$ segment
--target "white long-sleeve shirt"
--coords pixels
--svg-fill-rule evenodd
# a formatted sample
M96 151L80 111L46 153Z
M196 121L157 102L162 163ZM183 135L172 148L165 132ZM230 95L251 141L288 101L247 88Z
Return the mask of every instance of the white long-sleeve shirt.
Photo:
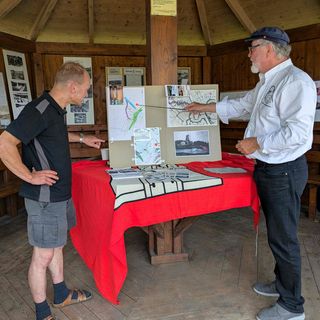
M217 103L216 110L222 122L228 123L228 119L242 116L248 113L251 115L248 125L245 132L244 138L257 137L257 139L260 149L249 155L250 158L255 158L268 163L282 163L295 160L311 148L313 136L313 128L317 97L315 84L308 74L293 65L290 58L263 74L259 75L260 79L255 88L247 93L243 98L231 100L226 99Z

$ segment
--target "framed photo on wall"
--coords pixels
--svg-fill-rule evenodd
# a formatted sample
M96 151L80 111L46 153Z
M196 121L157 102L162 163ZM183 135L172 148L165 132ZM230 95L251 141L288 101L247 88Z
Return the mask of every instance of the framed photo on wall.
M11 118L9 108L4 80L3 74L4 73L0 72L0 129L5 128L10 124L11 120Z
M16 119L26 104L32 100L29 81L24 53L16 52L15 51L3 50L3 54L6 71L7 80L10 96L11 104L12 108L13 118Z
M189 67L178 67L177 74L177 79L178 85L190 85L191 83L191 68Z
M87 71L90 77L90 86L87 97L85 97L80 106L74 105L67 105L67 125L90 125L94 124L94 107L93 92L92 69L91 57L64 57L64 62L70 62L68 61L76 62L82 65Z

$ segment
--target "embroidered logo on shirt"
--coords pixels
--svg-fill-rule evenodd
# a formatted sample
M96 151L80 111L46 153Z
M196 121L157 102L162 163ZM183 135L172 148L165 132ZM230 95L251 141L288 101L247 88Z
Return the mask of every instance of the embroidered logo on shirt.
M262 104L268 107L271 107L270 103L271 104L273 100L274 90L275 92L275 86L271 86L271 87L265 95L263 99L262 100Z

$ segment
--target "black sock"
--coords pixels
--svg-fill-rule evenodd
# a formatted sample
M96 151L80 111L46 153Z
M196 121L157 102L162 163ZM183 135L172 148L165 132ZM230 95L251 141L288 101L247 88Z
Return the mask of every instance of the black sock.
M36 320L42 320L47 317L51 315L51 311L49 306L46 300L40 303L35 303L36 315Z
M57 304L62 303L67 297L70 291L69 290L66 286L64 281L57 284L53 284L54 290L54 303Z

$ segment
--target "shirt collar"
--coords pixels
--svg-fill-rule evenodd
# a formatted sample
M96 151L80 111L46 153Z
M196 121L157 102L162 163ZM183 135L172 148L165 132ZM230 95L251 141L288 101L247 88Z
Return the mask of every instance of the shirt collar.
M46 99L50 101L50 103L57 111L60 115L65 115L67 112L65 108L61 108L59 105L53 98L49 93L49 91L44 91L43 94Z
M259 76L260 80L267 80L275 75L275 74L291 65L293 65L291 60L289 57L288 59L277 65L265 73L266 74L259 73Z

